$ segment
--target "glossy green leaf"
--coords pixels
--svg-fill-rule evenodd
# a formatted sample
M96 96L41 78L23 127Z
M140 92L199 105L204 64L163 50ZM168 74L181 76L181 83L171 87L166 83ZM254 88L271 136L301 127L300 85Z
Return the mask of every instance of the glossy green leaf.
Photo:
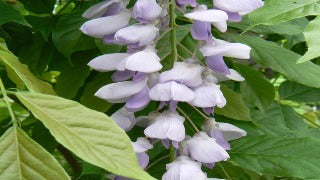
M312 60L313 59L320 56L320 42L318 38L319 38L320 30L320 16L310 22L306 29L304 33L305 39L308 46L308 50L298 61L298 63L301 63Z
M19 23L24 25L28 25L28 24L25 20L20 12L16 9L15 9L14 5L10 5L8 4L4 1L0 1L0 25L1 25L8 22L14 22Z
M289 100L303 102L319 102L320 100L320 90L319 88L315 88L309 87L296 83L288 81L283 83L282 83L279 88L279 94L281 99L285 100Z
M221 108L215 108L215 113L218 114L234 119L247 121L251 121L250 115L250 111L245 104L240 94L237 93L233 91L226 86L225 85L221 85L221 90L223 93L227 101L227 103L225 107Z
M249 14L250 23L250 27L247 29L249 29L260 24L271 25L276 24L298 18L310 15L318 15L320 12L320 5L317 0L267 0L264 5L264 6Z
M251 54L254 60L258 63L265 66L272 68L272 69L281 73L286 76L289 80L293 81L312 87L320 88L320 66L316 65L311 62L308 62L300 64L296 64L296 62L301 56L289 50L284 48L273 42L267 41L259 37L249 36L245 35L241 36L235 35L231 36L237 41L249 45L252 49Z
M25 86L27 89L33 92L38 92L48 94L55 94L53 89L51 85L48 83L40 80L32 74L29 70L27 66L19 62L18 58L8 51L2 50L0 50L0 64L4 65L8 74L8 75L12 81L16 83L17 87L21 90L23 90Z
M56 160L43 148L34 141L24 132L20 129L14 127L7 130L5 134L0 138L0 179L52 179L57 179L66 180L70 178L64 170Z
M273 85L265 78L263 74L247 66L241 64L237 64L236 66L240 73L245 79L245 81L241 84L241 88L242 94L244 94L245 99L246 99L251 102L255 105L260 109L265 111L270 106L274 99L275 95L275 90Z
M91 49L95 48L95 44L94 39L90 37L83 34L79 29L82 24L87 20L81 17L81 13L71 13L73 14L68 14L61 17L60 17L55 29L52 33L52 38L54 43L57 48L66 58L70 58L71 54L76 51Z
M139 166L130 141L125 133L114 121L104 114L87 108L73 101L54 96L35 93L20 92L16 94L19 99L33 114L37 118L45 125L56 139L57 141L81 158L86 161L113 173L133 178L142 179L154 179L143 171Z
M256 172L278 176L287 177L295 177L305 179L317 179L320 175L320 170L319 166L320 160L320 141L310 137L296 137L293 133L292 135L288 134L287 136L273 136L267 135L255 137L248 137L240 139L231 143L232 149L229 153L232 161L242 167Z

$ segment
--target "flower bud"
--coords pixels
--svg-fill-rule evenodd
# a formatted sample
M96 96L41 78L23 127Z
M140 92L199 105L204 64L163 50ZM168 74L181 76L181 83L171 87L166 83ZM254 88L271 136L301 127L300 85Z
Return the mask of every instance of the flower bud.
M133 8L132 17L142 23L147 23L157 18L158 18L162 11L162 8L157 4L156 0L137 0Z

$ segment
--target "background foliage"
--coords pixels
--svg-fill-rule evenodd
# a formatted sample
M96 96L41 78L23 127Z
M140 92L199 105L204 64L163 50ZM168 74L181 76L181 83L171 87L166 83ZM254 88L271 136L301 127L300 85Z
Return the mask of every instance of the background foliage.
M111 81L110 73L101 73L93 71L86 65L92 58L104 53L113 53L125 51L124 47L104 44L81 33L78 29L85 20L81 16L82 12L97 1L55 0L40 1L36 0L0 0L0 73L3 84L0 102L0 179L31 179L57 177L64 179L105 179L107 171L139 179L153 179L139 168L130 142L143 135L142 129L136 127L128 133L129 137L108 117L122 105L104 102L93 95L97 89ZM238 71L246 80L242 82L223 82L222 89L228 103L223 109L217 109L215 117L217 121L227 121L249 132L246 137L232 142L231 159L226 162L219 163L214 170L205 169L209 176L228 179L318 179L320 175L320 121L320 76L319 43L320 20L317 16L320 12L320 4L318 0L266 0L264 6L250 14L240 23L230 23L228 33L221 35L217 32L213 32L217 37L246 44L252 47L252 57L250 61L227 60L228 65ZM179 25L177 30L178 52L180 57L188 57L198 47L186 29L190 28L190 23L178 15L177 20ZM146 170L153 177L159 179L165 171L165 164L169 162L168 151L158 143L149 153L150 163ZM158 43L159 55L165 62L170 63L170 53L169 36L165 35ZM187 104L183 104L180 110L186 112L199 127L204 119ZM156 108L156 104L152 103L138 115L146 114ZM212 5L211 0L200 0L204 4ZM186 125L187 130L192 134L191 128ZM201 60L201 54L196 54Z

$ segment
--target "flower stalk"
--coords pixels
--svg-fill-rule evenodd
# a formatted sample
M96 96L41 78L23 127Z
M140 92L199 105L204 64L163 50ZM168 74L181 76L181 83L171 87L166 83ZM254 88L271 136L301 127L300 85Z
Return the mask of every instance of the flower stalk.
M175 13L175 6L176 8L175 0L170 0L169 7L169 13L170 19L169 28L171 29L170 34L171 43L171 47L172 61L170 63L170 68L172 68L175 61L176 63L178 55L177 48L176 30Z

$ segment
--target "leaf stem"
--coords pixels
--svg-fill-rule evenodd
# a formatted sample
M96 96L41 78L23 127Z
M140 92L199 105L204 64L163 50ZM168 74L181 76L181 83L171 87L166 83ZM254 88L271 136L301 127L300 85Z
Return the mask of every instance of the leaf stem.
M228 180L232 180L232 179L224 168L222 164L220 162L219 165L220 166L222 170L225 174Z
M1 78L0 79L0 86L1 92L3 96L3 98L5 102L10 115L11 119L13 123L14 127L17 127L17 122L15 121L17 121L13 110L11 106L10 98L8 96L6 92L6 90Z
M170 155L166 155L164 156L149 164L145 169L146 171L150 168L155 165L159 162L165 159L170 157Z
M171 30L170 34L171 44L171 52L173 57L171 63L170 62L170 67L173 67L174 62L178 61L177 60L177 47L176 30L175 13L175 0L170 0L169 7L169 14L170 18L169 27Z
M198 132L200 131L197 126L196 126L188 115L179 107L177 107L177 109L188 121L197 133Z
M175 149L173 145L171 145L170 148L170 162L173 162L175 158Z
M209 117L202 112L197 108L191 105L190 106L194 109L205 119L209 119Z

